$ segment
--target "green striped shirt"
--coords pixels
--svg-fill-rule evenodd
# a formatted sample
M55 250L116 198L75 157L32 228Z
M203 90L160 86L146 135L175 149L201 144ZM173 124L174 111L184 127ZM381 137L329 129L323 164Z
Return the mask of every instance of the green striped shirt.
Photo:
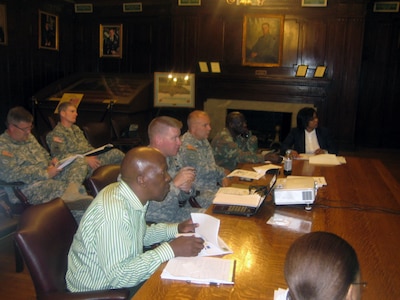
M149 278L159 266L162 263L174 257L174 253L167 241L175 237L178 232L178 224L158 224L147 226L145 220L145 215L148 203L144 206L125 182L121 181L108 186L100 192L87 210L81 221L68 255L68 268L66 276L67 287L72 292L119 288L124 287L132 287ZM159 242L164 242L155 249L143 253L143 246L148 246Z

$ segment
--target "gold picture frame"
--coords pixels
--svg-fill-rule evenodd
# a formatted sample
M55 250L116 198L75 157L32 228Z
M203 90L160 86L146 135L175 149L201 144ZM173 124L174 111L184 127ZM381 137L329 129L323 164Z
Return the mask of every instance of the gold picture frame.
M100 24L100 39L99 49L100 57L122 58L123 26L122 24L112 25L106 25Z
M40 49L56 50L57 52L59 49L59 20L57 15L49 13L39 10L38 16L39 24L39 37L38 44Z
M93 4L87 3L85 4L76 4L74 5L75 11L75 13L93 13Z
M142 12L142 2L132 2L130 3L123 3L123 12Z
M400 2L388 1L386 2L374 2L373 11L374 12L375 12L394 13L399 12L399 4Z
M158 72L154 72L154 107L176 107L195 108L195 75L192 73L176 73Z
M279 15L248 14L244 16L243 27L242 54L242 65L268 67L277 67L281 66L282 60L283 39L284 21L284 15Z
M201 6L201 0L178 0L178 6Z
M328 0L302 0L302 2L301 6L304 7L327 7L327 4Z
M0 4L0 45L6 45L8 44L8 40L7 21L7 6L4 4Z

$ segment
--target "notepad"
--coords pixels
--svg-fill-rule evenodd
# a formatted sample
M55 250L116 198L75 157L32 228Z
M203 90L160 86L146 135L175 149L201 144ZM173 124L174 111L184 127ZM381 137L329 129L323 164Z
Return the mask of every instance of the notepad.
M168 262L161 274L161 279L168 279L181 280L196 284L208 284L212 285L227 284L234 284L235 260L211 257L177 257L168 261Z

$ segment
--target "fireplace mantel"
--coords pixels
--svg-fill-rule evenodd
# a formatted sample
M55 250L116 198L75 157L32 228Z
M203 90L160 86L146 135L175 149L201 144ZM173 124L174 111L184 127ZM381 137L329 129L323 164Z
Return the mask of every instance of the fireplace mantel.
M212 136L224 126L225 118L227 109L243 109L265 111L284 112L288 112L292 113L292 126L295 126L297 113L299 109L305 106L315 107L322 118L326 116L327 100L327 95L329 91L330 81L322 79L289 77L251 77L247 76L214 74L208 75L199 74L196 78L196 107L200 107L207 111L210 115L213 129L211 135Z
M286 77L257 77L253 76L212 74L208 75L198 74L196 78L196 103L201 104L209 98L234 99L242 100L263 101L285 102L294 103L312 103L317 107L323 104L326 100L328 91L330 84L330 80L310 78Z

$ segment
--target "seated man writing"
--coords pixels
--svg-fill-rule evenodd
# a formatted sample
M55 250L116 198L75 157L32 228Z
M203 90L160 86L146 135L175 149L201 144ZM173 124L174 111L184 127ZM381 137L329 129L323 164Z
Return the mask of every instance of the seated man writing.
M59 105L59 111L60 121L52 131L47 135L46 140L51 152L52 157L55 157L60 160L72 155L79 154L83 154L94 149L94 148L87 140L83 132L75 123L78 115L76 107L71 102L64 102ZM120 164L124 156L123 152L114 148L104 153L94 156L86 156L84 159L88 167L88 173L87 177L91 175L95 169L102 165L111 164Z
M176 256L197 256L204 246L203 239L192 236L182 236L175 238L178 233L193 232L197 224L193 224L190 219L178 224L170 224L160 223L147 226L144 218L150 200L161 202L169 191L169 185L171 178L167 171L166 159L160 151L150 147L138 147L130 150L123 160L121 167L121 181L109 185L100 192L86 212L74 237L68 257L68 270L66 276L67 287L71 291L84 291L120 288L130 288L133 295L148 277L149 278L162 263ZM151 245L160 242L159 246L143 253L143 246Z
M6 182L21 182L24 184L20 188L31 204L37 204L49 201L60 196L67 204L72 209L82 210L86 208L90 203L93 198L87 195L86 191L82 184L88 171L82 159L78 159L68 166L63 169L57 169L57 159L51 159L49 153L42 147L31 133L33 126L33 118L32 114L22 107L14 107L8 112L7 119L7 129L0 137L0 179ZM16 203L18 200L9 188L5 188L11 202Z

